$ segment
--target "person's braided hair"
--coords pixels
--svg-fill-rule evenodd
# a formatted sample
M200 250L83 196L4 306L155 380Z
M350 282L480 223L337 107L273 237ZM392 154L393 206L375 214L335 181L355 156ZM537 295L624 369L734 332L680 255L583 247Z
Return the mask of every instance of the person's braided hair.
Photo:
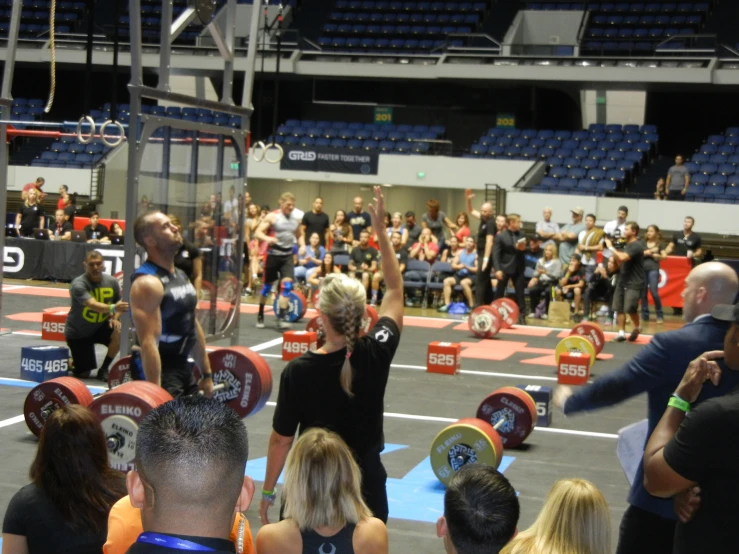
M351 388L353 377L353 372L350 359L358 338L365 310L366 296L366 290L360 282L342 274L333 274L326 277L321 288L319 311L327 316L329 323L336 332L344 336L346 347L346 357L341 371L340 380L342 388L349 396L353 396Z

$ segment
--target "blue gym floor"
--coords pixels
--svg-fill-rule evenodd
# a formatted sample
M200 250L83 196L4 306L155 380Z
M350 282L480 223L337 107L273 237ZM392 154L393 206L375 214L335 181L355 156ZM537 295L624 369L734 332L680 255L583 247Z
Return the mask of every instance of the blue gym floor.
M523 327L502 332L494 339L482 341L473 337L458 320L407 316L401 343L393 364L386 395L385 437L388 445L383 457L388 473L390 551L397 554L413 552L440 553L444 551L433 524L442 512L443 487L433 475L428 460L431 441L442 428L463 417L473 417L480 401L497 387L521 384L556 386L553 350L565 332L555 328ZM507 451L501 467L519 493L522 508L519 530L532 524L552 483L558 479L577 476L593 481L604 494L611 508L614 543L629 487L616 455L616 434L620 428L646 417L646 398L642 396L616 407L592 414L567 418L555 409L551 427L535 429L522 448ZM21 282L4 286L2 327L12 332L0 337L4 355L0 368L0 437L2 441L5 471L0 478L0 516L4 515L9 499L28 478L28 469L36 448L36 440L26 427L21 414L29 384L20 382L20 347L44 344L40 337L40 314L44 308L69 305L66 294L58 289L28 286ZM255 329L254 306L243 306L239 344L256 348L269 361L276 385L285 362L281 360L281 335L275 328ZM259 482L263 479L267 444L277 391L275 386L270 402L261 412L245 420L250 435L250 458L246 472ZM434 339L464 343L462 373L452 376L425 373L426 345ZM641 349L642 344L608 344L592 372L594 378L615 369ZM260 527L256 501L247 513L254 536ZM88 385L95 387L100 382L88 380ZM215 345L229 346L223 341Z

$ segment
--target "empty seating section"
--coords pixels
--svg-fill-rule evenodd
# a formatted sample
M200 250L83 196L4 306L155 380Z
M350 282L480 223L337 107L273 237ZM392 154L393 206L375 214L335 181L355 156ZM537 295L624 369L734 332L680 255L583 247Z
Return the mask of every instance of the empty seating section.
M432 149L430 141L443 138L446 129L442 126L381 124L331 121L289 120L278 128L274 142L289 146L311 146L370 150L396 154L423 154L430 153ZM268 140L273 141L271 136Z
M44 107L45 101L41 99L37 99L15 98L11 110L11 120L20 122L21 121L33 121L42 120L44 113ZM16 124L15 128L25 128L24 124Z
M323 50L357 51L376 53L426 53L445 44L448 35L472 33L477 31L489 7L489 1L471 1L459 0L442 2L428 1L381 1L338 0L324 25L318 42ZM452 46L464 46L462 37L451 37L448 44Z
M29 39L48 36L50 26L49 22L50 16L50 0L32 0L23 2L19 32L20 38ZM57 33L69 33L77 30L78 24L82 19L85 6L85 1L58 1L56 5L55 18L55 28ZM7 36L12 9L12 0L0 0L0 37Z
M739 203L739 127L730 127L722 134L709 136L697 151L685 165L691 177L686 197L688 201L727 203L731 204Z
M589 17L582 44L582 53L614 55L635 54L652 54L655 50L668 49L672 50L689 48L694 41L690 36L700 32L703 28L711 8L710 2L646 2L633 0L626 2L588 2ZM658 46L671 37L676 37L663 45Z
M635 175L645 167L656 152L658 137L656 129L653 125L639 125L591 124L588 130L568 131L492 128L471 147L468 157L482 157L546 162L549 174L531 191L593 195L602 195L618 190L628 184Z

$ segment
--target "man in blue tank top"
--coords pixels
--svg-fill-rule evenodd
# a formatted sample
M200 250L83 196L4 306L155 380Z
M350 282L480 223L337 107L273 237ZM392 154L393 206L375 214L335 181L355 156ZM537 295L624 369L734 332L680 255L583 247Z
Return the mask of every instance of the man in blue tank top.
M295 196L289 192L284 192L280 198L280 208L266 216L255 232L255 238L268 244L267 256L264 273L264 282L260 295L260 299L257 328L264 328L264 308L268 297L275 281L280 280L280 295L278 301L278 327L285 330L290 327L286 317L289 306L288 297L292 289L294 273L293 247L298 243L301 247L305 248L301 219L292 214L295 208Z
M211 367L205 350L205 336L196 318L197 295L193 286L184 272L176 268L173 260L184 242L179 230L163 212L155 211L138 216L134 226L135 240L147 251L147 261L134 272L130 296L131 311L140 347L140 358L141 366L139 374L134 369L134 377L152 382L163 387L175 397L194 394L200 389L210 398L213 387ZM200 383L196 382L187 359L192 355L203 376Z

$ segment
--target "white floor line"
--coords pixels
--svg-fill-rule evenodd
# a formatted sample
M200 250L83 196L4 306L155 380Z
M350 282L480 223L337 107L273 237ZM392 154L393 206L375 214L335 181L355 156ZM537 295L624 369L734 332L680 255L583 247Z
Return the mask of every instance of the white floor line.
M272 340L250 347L249 346L250 350L257 352L282 344L283 340L282 336Z
M24 421L24 415L20 415L4 420L0 421L0 428L15 424Z
M14 331L10 334L16 335L27 336L31 336L40 337L40 333L30 332Z

